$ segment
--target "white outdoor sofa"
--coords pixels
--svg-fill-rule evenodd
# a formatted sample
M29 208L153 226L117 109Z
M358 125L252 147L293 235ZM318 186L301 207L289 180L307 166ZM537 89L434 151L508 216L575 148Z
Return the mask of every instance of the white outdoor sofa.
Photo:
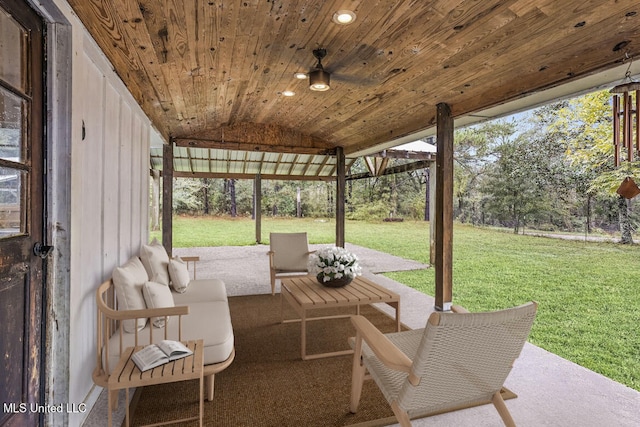
M113 276L98 287L96 297L98 317L97 322L97 357L93 377L94 383L106 388L110 371L117 365L121 353L128 347L147 344L166 339L185 341L203 339L204 343L205 398L213 401L214 387L214 375L229 366L235 357L234 338L225 285L221 280L215 279L188 280L188 285L183 288L181 293L176 292L176 287L163 286L155 281L160 278L147 269L147 276L142 276L139 258L135 257L114 271ZM143 289L146 308L132 308L131 300L139 297L137 289ZM135 285L128 289L129 295L116 287L122 286L123 276ZM189 258L192 262L198 258ZM146 281L142 286L139 281Z

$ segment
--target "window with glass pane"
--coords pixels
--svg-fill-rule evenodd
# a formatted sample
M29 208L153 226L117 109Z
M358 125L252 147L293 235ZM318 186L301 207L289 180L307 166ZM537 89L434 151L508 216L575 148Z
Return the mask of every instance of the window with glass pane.
M24 200L23 187L25 180L25 172L16 169L8 168L0 168L0 238L23 234L24 232L22 207L25 206Z
M11 17L0 8L0 238L24 234L28 231L26 225L27 212L29 161L26 157L25 144L26 121L29 117L30 101L27 74L27 32Z
M20 91L26 91L25 85L24 58L26 58L25 47L25 30L20 26L8 15L4 11L0 9L0 59L0 77L7 83Z
M23 119L25 115L26 105L25 101L5 89L0 88L0 158L15 162L19 162L23 161L22 154L22 147Z

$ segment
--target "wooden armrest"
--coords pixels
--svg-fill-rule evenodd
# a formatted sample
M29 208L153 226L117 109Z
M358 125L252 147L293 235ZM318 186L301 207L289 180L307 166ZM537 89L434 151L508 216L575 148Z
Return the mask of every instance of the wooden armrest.
M196 262L197 262L201 261L199 256L185 256L183 257L179 257L187 264L187 268L189 268L189 263L193 261L193 279L195 280L197 279L196 266Z
M392 369L403 372L410 373L412 362L410 358L390 341L390 340L363 316L359 315L351 317L351 321L358 332L376 355L386 366Z
M114 320L125 320L142 318L155 317L176 316L189 314L189 306L176 306L174 307L168 307L147 309L131 310L115 310L108 308L106 311L102 306L100 309L107 318Z
M451 312L452 311L455 313L470 313L468 310L461 306L457 305L453 305L451 308Z

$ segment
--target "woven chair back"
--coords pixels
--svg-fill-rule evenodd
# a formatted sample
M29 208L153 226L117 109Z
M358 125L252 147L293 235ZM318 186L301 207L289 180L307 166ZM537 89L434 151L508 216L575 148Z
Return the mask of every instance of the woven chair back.
M426 327L412 367L414 373L422 379L418 387L412 386L407 380L398 396L399 404L411 414L423 410L427 407L431 410L439 410L491 400L492 395L501 389L512 367L513 363L520 353L527 339L535 317L537 305L532 302L520 306L500 311L481 313L438 313L439 323L436 327L429 322Z

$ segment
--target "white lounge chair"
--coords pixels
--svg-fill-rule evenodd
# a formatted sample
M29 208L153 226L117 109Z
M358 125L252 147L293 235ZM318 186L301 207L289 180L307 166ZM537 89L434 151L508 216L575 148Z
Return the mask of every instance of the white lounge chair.
M280 277L295 274L308 274L308 270L307 266L309 254L308 241L306 232L298 233L270 233L270 251L268 251L270 267L270 274L272 295L275 295L275 290L276 280Z
M537 305L534 301L520 306L500 311L481 313L469 313L461 307L454 307L454 313L433 312L424 329L387 334L383 334L362 316L351 317L357 331L352 375L351 412L356 413L366 372L374 379L389 403L401 426L411 426L410 419L478 404L492 402L506 426L516 426L500 393L514 361L519 355L526 341L535 317Z

